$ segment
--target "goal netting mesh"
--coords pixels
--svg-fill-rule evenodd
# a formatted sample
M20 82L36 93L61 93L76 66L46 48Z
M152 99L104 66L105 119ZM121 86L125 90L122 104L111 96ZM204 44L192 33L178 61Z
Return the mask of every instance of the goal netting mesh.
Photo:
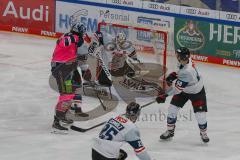
M168 52L168 40L169 42L168 35L169 37L168 31L164 30L144 27L125 25L102 22L98 24L98 31L102 32L105 39L109 39L110 40L116 37L116 36L120 31L126 35L127 39L130 43L130 45L133 45L137 51L138 57L142 63L144 63L151 72L144 77L147 79L159 83L165 88L165 79L167 74L175 69L177 63L175 58L172 53L173 52ZM104 55L106 60L111 62L106 55Z

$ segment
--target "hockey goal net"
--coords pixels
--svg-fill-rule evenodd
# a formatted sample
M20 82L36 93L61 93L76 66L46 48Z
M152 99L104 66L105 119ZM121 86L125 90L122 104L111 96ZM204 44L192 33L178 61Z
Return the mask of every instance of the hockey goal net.
M160 83L161 82L164 89L166 75L173 70L174 70L176 63L175 63L173 55L168 55L167 49L169 48L168 43L168 31L163 30L159 29L149 28L140 26L135 26L125 25L102 22L98 24L98 31L102 32L104 37L108 39L112 39L116 37L116 35L120 32L124 33L126 36L128 41L133 45L137 52L139 58L141 62L149 65L149 67L155 69L155 71L151 72L155 75L149 75L150 77L156 75L155 80L157 76ZM157 66L155 65L153 64L157 64Z

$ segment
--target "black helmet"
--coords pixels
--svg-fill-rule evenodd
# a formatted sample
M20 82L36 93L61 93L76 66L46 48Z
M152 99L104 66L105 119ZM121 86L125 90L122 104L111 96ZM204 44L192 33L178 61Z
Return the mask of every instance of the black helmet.
M186 60L190 58L190 52L188 48L184 47L180 47L180 48L176 50L176 52L180 58L182 60Z
M131 103L127 105L126 112L126 116L131 120L135 122L139 116L140 114L141 108L139 104L135 102L131 102Z
M71 32L70 30L71 33L79 35L79 36L83 36L86 32L86 28L83 24L79 23L75 23L77 24L73 24L72 28L71 26Z

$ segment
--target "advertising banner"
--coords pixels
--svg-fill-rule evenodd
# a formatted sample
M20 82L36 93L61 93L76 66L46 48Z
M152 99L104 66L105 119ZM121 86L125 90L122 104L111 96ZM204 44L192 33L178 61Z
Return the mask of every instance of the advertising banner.
M110 4L123 6L132 7L138 8L142 8L142 2L137 0L107 0L107 3Z
M160 3L152 2L145 1L141 2L143 3L143 9L147 9L159 11L171 13L175 13L179 14L180 12L180 8L182 8L178 5L169 4L165 3Z
M16 32L31 33L35 32L39 34L50 34L48 35L53 34L54 29L55 13L55 1L53 0L42 0L38 1L26 0L1 0L0 11L0 30L2 27L2 29Z
M197 60L203 61L207 62L218 63L231 66L240 67L240 51L239 47L240 45L240 27L212 23L200 21L195 21L183 19L175 18L175 47L185 46L189 48L192 52L196 54L193 58Z
M60 32L63 33L69 31L71 25L71 21L72 15L76 15L73 17L77 19L77 20L85 25L89 34L96 31L98 23L103 21L113 23L128 24L132 24L134 20L133 18L135 17L131 16L130 17L130 13L126 11L122 10L105 8L106 7L97 7L88 5L78 4L74 4L65 2L57 1L56 4L56 32Z
M219 12L215 10L206 9L198 8L189 7L181 6L181 11L180 13L185 15L189 15L193 16L202 17L208 18L219 19Z
M84 1L91 2L102 3L106 3L107 0L81 0Z
M136 26L144 28L153 28L156 30L162 30L162 31L166 30L169 34L169 44L173 45L174 22L174 18L164 16L149 14L135 12L117 9L114 9L102 7L97 7L88 5L67 3L61 1L57 1L56 6L56 32L62 32L60 33L68 32L70 28L71 20L73 16L78 19L78 22L84 23L87 28L88 34L90 35L97 30L98 23L104 21L108 23L115 23L130 26ZM142 50L146 49L149 50L149 46L153 45L152 38L149 34L144 33L135 34L130 30L124 30L124 32L129 39L131 40ZM115 37L116 33L121 32L116 27L111 34L111 36ZM153 50L151 47L151 51Z
M220 18L220 19L229 21L240 22L240 13L226 12L222 12L224 11L220 12L220 16L219 14Z

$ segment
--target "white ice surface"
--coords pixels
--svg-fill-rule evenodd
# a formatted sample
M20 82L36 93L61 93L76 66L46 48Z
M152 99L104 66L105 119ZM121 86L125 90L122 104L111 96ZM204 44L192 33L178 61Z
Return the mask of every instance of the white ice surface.
M50 59L55 44L55 40L44 39L37 37L1 32L0 33L0 134L0 160L91 160L91 139L98 134L99 128L93 130L86 133L81 133L70 131L68 135L58 135L50 133L54 110L54 106L57 100L57 93L50 89L48 82L50 71ZM198 67L204 78L207 94L209 111L207 115L208 117L208 131L211 142L207 145L202 144L200 140L198 127L190 103L187 104L181 112L177 126L175 136L172 141L165 142L159 141L159 135L166 130L165 118L166 112L170 99L164 104L155 104L143 109L141 118L137 124L140 128L142 139L147 149L154 160L240 160L240 70L212 65L199 63ZM132 151L126 144L125 148L129 154L128 160L133 160L137 159ZM78 123L77 125L90 126L104 120L104 118L95 122ZM126 104L122 103L118 106L118 112L122 111ZM97 100L90 103L97 103Z

